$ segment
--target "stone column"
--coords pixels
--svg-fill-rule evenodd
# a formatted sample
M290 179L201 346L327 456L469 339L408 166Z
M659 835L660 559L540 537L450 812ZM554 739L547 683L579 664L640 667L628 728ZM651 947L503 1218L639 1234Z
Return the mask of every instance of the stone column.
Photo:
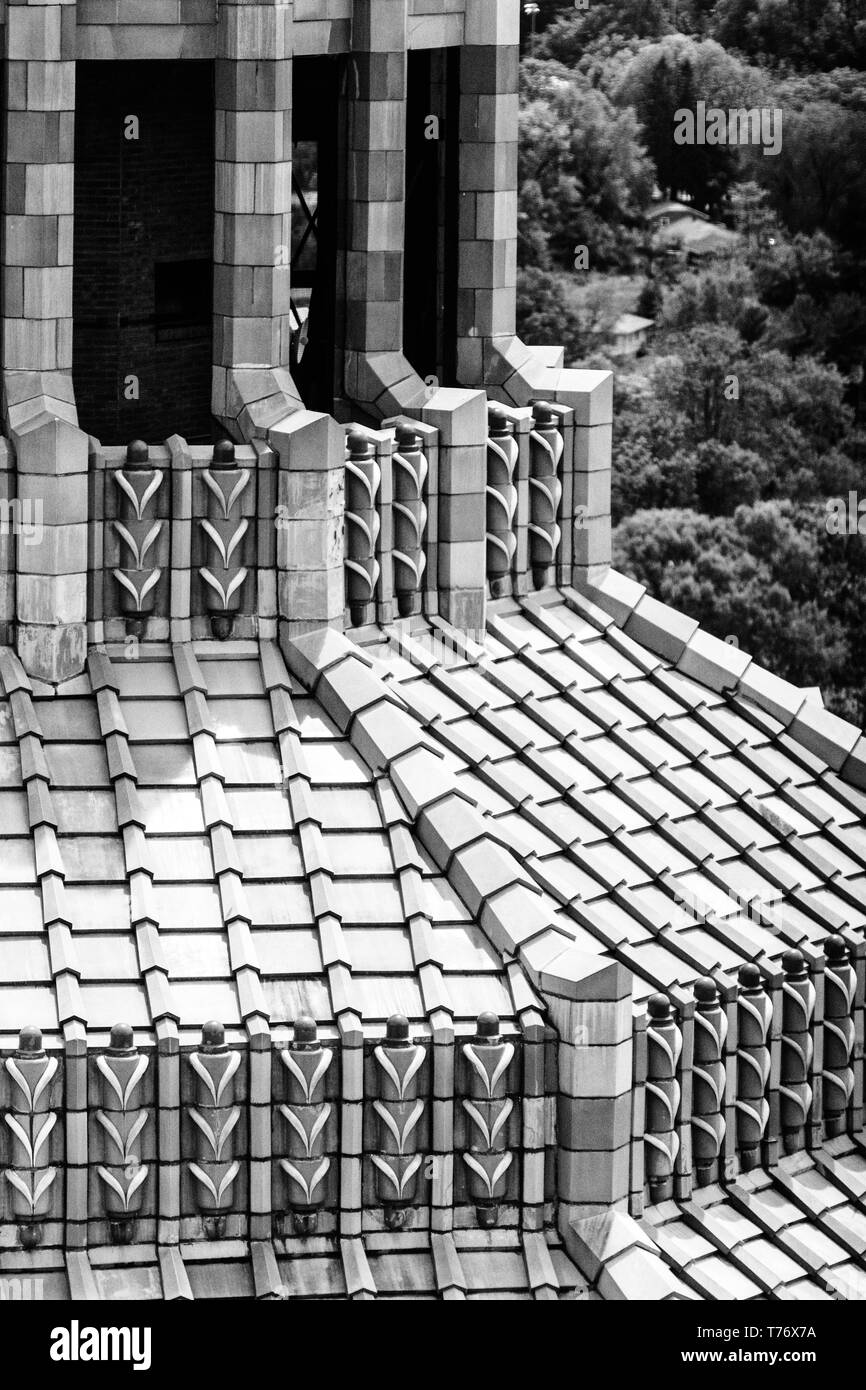
M11 2L7 5L4 44L6 86L3 236L5 250L2 323L3 415L15 456L18 505L16 532L16 637L18 653L28 673L55 683L82 671L86 649L85 633L87 566L87 437L78 429L72 382L72 292L75 66L75 0L43 4Z
M4 30L6 85L3 239L5 247L2 326L3 408L7 429L13 434L19 422L43 409L77 424L71 380L72 350L72 274L76 0L44 4L8 0Z
M461 386L484 386L491 399L522 408L537 396L573 408L575 431L572 558L575 584L597 578L611 563L610 488L612 377L609 372L564 370L561 349L532 349L516 336L519 6L494 0L466 0L465 34L460 67L460 183L458 243L457 374Z
M237 441L259 436L302 405L289 371L290 329L292 0L220 0L216 66L215 211L213 358L214 364L212 411Z
M342 628L345 597L343 537L344 517L344 484L346 449L344 431L327 415L301 410L270 433L270 444L278 458L277 480L276 543L278 633L281 644L316 628L330 627Z
M352 31L353 54L348 75L349 127L347 204L348 236L346 263L346 320L344 358L344 387L347 398L377 420L424 402L426 386L402 354L406 94L407 84L406 0L355 0Z

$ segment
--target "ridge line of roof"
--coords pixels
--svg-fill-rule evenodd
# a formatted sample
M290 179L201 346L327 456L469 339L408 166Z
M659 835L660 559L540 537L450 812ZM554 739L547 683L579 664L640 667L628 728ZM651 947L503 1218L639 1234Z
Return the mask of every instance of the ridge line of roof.
M817 752L834 772L857 787L866 789L866 737L857 726L810 701L802 689L774 674L736 646L713 636L695 620L651 596L645 586L609 567L599 576L582 581L579 586L563 586L562 592L568 601L590 602L608 615L624 633L656 653L669 658L675 669L721 693L730 693L775 716L785 727L787 733L811 753Z

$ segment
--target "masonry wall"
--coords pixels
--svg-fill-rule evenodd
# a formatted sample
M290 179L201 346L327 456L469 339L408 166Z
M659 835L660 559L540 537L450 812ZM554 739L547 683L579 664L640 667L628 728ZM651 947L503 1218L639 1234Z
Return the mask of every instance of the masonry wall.
M211 336L210 291L213 244L214 132L212 64L208 62L98 62L77 65L73 375L81 427L109 444L140 436L154 441L179 431L190 441L211 439ZM198 296L197 322L160 323L156 320L158 267L178 263L194 263L174 273L176 288L189 293L198 279L204 286L205 300ZM126 379L138 377L138 400Z

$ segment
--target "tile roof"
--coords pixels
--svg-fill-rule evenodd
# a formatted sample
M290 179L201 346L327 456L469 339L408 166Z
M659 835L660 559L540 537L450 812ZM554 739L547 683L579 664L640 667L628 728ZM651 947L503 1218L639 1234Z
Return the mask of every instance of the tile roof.
M751 668L656 604L615 588L601 596L618 618L571 589L491 602L484 642L420 617L350 635L322 631L290 642L144 644L133 662L119 645L91 649L86 675L55 690L29 681L11 651L0 651L0 1051L20 1057L24 1025L41 1028L47 1056L66 1054L68 1107L74 1056L114 1055L118 1019L131 1027L141 1056L194 1058L209 1020L220 1020L231 1056L250 1056L238 1098L250 1107L250 1140L225 1182L249 1185L250 1223L233 1211L202 1229L186 1174L174 1210L175 1241L158 1243L153 1193L145 1201L135 1241L119 1252L92 1211L86 1252L46 1239L39 1260L51 1296L224 1297L721 1298L864 1297L866 1160L857 1135L803 1121L806 1147L779 1138L781 1052L794 1035L782 1000L803 997L808 1039L824 1017L825 945L834 933L862 978L866 913L866 804L856 739ZM327 1199L318 1235L270 1227L271 1088L254 1056L298 1056L291 1026L307 1014L318 1027L317 1048L341 1051L341 1081L327 1082L323 1136ZM777 1020L756 1042L741 1031L726 1064L732 1078L751 1046L775 1115L752 1140L736 1099L719 1094L726 1150L691 1178L687 1109L669 1130L651 1130L650 1098L692 1080L697 978L710 976L732 1030L755 988ZM374 1057L394 1016L404 1015L421 1062L419 1148L441 1156L443 1176L411 1230L382 1217L379 1153L363 1101L379 1084ZM522 1047L522 1067L505 1071L503 1148L477 1149L465 1045L477 1045L483 1011L498 1015L502 1048ZM478 1191L462 1166L449 1187L452 1149L520 1160L500 1191L500 1227L477 1229ZM617 1013L617 1046L593 1047L589 997ZM666 1083L646 1049L669 1026L682 1054ZM180 1160L176 1099L160 1127L159 1162ZM845 1037L854 1000L827 996L827 1028ZM630 1191L629 1210L606 1206L613 1188ZM798 994L794 946L812 973ZM651 1001L659 990L675 1005L668 1022ZM555 1229L554 1196L576 1213ZM598 1154L592 1183L583 1167L586 1144ZM12 1273L27 1261L7 1250L0 1265ZM862 1105L862 1065L857 1065L853 1117ZM670 1152L673 1178L652 1163ZM590 1043L567 1034L576 1016ZM812 1087L822 1064L809 1052ZM157 1103L149 1080L140 1105ZM194 1101L185 1080L180 1109Z

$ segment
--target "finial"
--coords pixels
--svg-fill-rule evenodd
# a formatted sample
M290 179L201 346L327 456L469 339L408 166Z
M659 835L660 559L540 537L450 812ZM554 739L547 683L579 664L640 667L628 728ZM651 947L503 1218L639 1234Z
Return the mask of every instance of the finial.
M41 1029L33 1025L22 1028L19 1034L19 1044L18 1049L19 1053L38 1055L43 1051L43 1041Z
M420 447L420 439L416 432L407 426L400 426L397 431L396 438L396 442L401 452L412 451Z
M134 1032L130 1025L123 1023L118 1023L112 1026L110 1036L110 1052L115 1053L129 1052L134 1050Z
M202 1026L202 1045L204 1050L211 1051L217 1051L225 1048L225 1029L223 1024L216 1020L210 1020Z
M717 990L715 982L711 977L701 977L694 982L694 994L695 998L699 1003L706 1004L714 1004L717 999Z
M477 1036L490 1041L499 1039L500 1033L500 1021L496 1013L489 1011L484 1011L478 1015L477 1024Z
M149 449L147 443L139 439L135 439L128 443L126 451L126 459L127 463L147 463L149 459Z
M214 444L213 453L213 463L233 463L235 459L235 446L234 441L227 437L221 439Z
M647 1007L650 1018L656 1021L670 1021L671 1012L669 999L663 994L657 992L649 998Z
M849 956L847 944L842 936L834 933L829 935L826 939L824 945L825 954L827 959L836 963L847 963Z
M347 442L349 451L352 456L366 458L372 456L374 452L374 445L366 436L358 432L353 432L348 435Z
M294 1042L308 1044L317 1042L317 1026L315 1020L307 1015L300 1015L294 1022L293 1028Z
M409 1042L409 1026L408 1019L401 1015L394 1015L388 1019L386 1027L386 1043L401 1045Z
M791 976L799 976L806 973L806 965L804 956L800 950L793 948L785 952L782 958L783 969L786 975Z

